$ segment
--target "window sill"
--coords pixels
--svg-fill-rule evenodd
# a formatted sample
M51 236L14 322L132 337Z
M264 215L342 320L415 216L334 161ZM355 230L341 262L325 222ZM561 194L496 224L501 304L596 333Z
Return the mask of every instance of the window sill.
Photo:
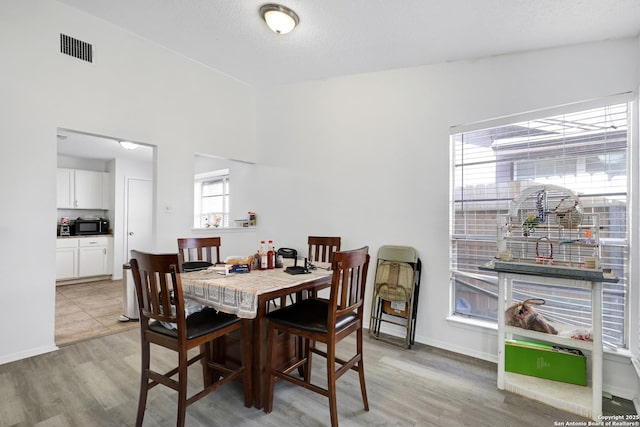
M234 233L242 233L253 232L257 229L256 225L251 227L221 227L215 228L217 227L203 228L193 228L192 232L196 234L218 234L223 233L221 234Z
M483 332L492 331L497 334L497 323L493 322L453 315L450 315L445 319L454 326L465 329ZM603 347L604 359L609 360L625 361L631 363L633 360L632 352L628 349L623 348L615 349L606 346ZM640 376L640 362L636 362L638 371Z
M497 326L496 322L485 321L477 319L454 315L450 315L445 319L454 326L472 330L480 330L484 332L488 330L497 333Z

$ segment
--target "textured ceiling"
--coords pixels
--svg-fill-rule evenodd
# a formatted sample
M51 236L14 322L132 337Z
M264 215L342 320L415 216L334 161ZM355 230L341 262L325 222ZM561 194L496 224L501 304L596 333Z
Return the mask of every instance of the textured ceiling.
M327 0L283 0L281 4L291 7L300 17L300 25L287 35L277 35L268 29L258 14L258 8L267 1L246 0L58 0L63 3L103 19L235 78L257 87L267 85L305 81L358 73L416 66L580 43L633 36L640 34L640 0Z

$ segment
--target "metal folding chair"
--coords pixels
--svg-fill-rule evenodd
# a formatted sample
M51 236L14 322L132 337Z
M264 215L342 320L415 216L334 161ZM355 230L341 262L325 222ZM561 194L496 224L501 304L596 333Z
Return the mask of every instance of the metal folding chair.
M398 246L386 245L378 249L376 271L369 327L369 336L375 338L398 344L397 340L382 338L379 333L382 322L387 322L407 329L403 343L405 348L409 348L415 343L415 325L416 321L421 271L421 262L414 248L407 246Z

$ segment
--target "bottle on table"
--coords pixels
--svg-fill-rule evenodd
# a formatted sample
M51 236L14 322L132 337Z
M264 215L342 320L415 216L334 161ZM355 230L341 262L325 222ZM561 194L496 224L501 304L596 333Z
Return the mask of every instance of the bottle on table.
M267 269L268 267L268 258L267 249L264 239L262 242L261 240L261 245L259 255L260 253L260 269Z
M273 241L269 240L267 252L267 268L270 269L274 269L275 267L275 251L273 245Z

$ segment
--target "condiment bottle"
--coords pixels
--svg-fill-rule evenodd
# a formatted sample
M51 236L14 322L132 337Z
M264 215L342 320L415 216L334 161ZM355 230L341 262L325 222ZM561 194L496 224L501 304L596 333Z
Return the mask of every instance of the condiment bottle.
M270 269L274 269L275 267L275 252L273 246L273 241L269 240L268 248L267 253L267 268Z

